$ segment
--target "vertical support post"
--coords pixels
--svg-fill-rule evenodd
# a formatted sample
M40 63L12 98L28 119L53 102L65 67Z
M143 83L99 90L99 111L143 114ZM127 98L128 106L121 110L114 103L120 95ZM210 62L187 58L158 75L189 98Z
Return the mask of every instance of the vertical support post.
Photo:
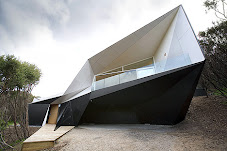
M50 107L50 115L48 120L48 124L56 124L57 123L58 111L58 104L51 104Z
M153 74L156 74L156 63L154 57L151 58L153 58L154 66L154 71L155 73Z
M96 74L93 79L92 86L92 91L95 91L96 89L95 87L96 83L95 85L96 79Z

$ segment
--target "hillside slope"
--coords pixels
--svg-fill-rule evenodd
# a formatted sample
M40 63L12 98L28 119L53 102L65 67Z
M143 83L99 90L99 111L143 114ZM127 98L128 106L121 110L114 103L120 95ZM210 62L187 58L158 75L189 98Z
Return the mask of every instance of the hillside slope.
M190 108L185 120L177 125L171 126L149 125L85 125L75 128L61 138L57 141L55 147L49 150L65 150L69 151L82 150L129 150L175 150L193 150L227 150L227 105L222 102L226 101L223 97L212 96L208 98L206 97L197 97L193 98Z

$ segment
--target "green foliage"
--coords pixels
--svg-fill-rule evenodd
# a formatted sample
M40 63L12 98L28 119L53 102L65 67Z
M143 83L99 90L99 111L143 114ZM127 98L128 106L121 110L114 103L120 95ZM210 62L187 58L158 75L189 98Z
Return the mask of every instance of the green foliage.
M227 97L227 89L224 89L224 91L222 91L222 93L220 91L216 90L214 90L213 94L219 96L223 95L222 94L223 92Z
M215 24L214 22L214 26L210 28L209 28L205 31L199 33L200 41L200 45L202 45L207 55L210 55L217 54L224 57L223 59L226 59L227 49L227 21L222 21L224 22L217 23Z
M204 5L207 9L207 11L212 10L214 10L216 17L222 20L227 20L227 17L226 10L227 12L226 8L227 4L225 0L206 0L204 3Z
M226 0L205 0L204 2L204 6L205 6L207 10L205 11L213 10L216 16L220 21L216 23L213 23L213 27L209 28L205 31L200 32L199 35L199 42L201 47L203 48L205 57L206 57L206 62L200 80L200 85L201 85L206 89L211 91L215 93L212 93L216 95L221 95L227 98L227 79L226 75L227 71L227 61L226 63L227 57L227 16L226 11L227 13L226 7L227 5Z
M20 61L12 55L3 56L5 55L1 56L0 57L0 91L1 93L6 92L18 90L26 90L27 92L31 92L32 88L36 85L38 84L41 75L41 71L33 64L31 64L27 62L22 62Z
M9 121L8 124L9 126L13 126L14 125L13 121Z
M5 121L1 119L0 120L0 131L6 130L5 129L7 125L6 121Z
M17 140L9 145L14 146L18 144L22 144L23 143L25 139L21 139L23 140Z
M5 91L15 89L13 88L17 85L17 81L15 77L17 77L18 76L17 71L18 73L18 69L20 65L20 62L13 56L9 56L9 55L7 56L1 56L0 59L0 71L1 87L1 91Z
M14 131L15 135L14 138L7 136L7 137L11 138L11 142L15 142L15 140L23 140L29 136L28 117L28 110L27 103L31 102L34 98L31 92L36 84L37 85L41 76L41 72L39 68L33 64L27 62L23 62L19 60L13 55L6 55L0 56L0 113L0 134L2 136L2 143L4 140L3 133L6 127L10 125L14 126ZM7 143L2 144L7 148L11 146L6 144ZM19 126L17 126L17 122Z
M204 2L204 6L207 7L208 10L213 9L215 9L217 6L218 1L216 0L207 0Z
M205 31L199 33L200 38L199 42L204 51L204 52L206 59L206 63L203 72L201 80L202 81L202 85L208 89L216 89L219 93L220 94L227 98L227 75L226 77L227 69L227 61L226 63L227 57L227 21L221 21L223 22L214 23L213 27L209 28Z

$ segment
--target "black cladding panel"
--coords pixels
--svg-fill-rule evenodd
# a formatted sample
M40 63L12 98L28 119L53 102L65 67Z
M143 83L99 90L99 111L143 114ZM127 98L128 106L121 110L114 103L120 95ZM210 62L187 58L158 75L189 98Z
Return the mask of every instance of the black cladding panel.
M47 112L49 105L50 104L29 104L28 107L29 121L29 125L38 126L42 126L43 121Z
M202 70L204 62L203 62L180 69L182 70L174 70L166 74L162 73L161 76L157 76L154 78L145 78L141 80L132 81L128 83L107 88L92 92L92 102L89 103L81 120L81 123L88 123L111 124L121 124L125 123L132 124L130 123L137 124L149 123L152 124L175 124L183 120L185 116L189 106L192 98ZM137 82L143 80L143 82L139 83ZM118 87L124 87L123 89Z
M61 104L58 116L57 124L55 129L59 128L60 126L69 125L73 125L78 126L80 120L87 106L89 101L90 93L84 95L70 101L66 102L62 104Z
M56 128L65 125L76 125L85 123L108 124L142 124L146 123L155 124L176 124L184 119L196 88L197 83L204 65L204 61L199 63L176 69L141 79L106 88L84 95L65 103L61 104L58 117ZM38 104L31 104L30 108L34 107L36 112L38 113L37 107L32 105L40 105ZM33 121L31 122L41 124L43 120L38 121L40 122ZM37 119L41 119L41 115L35 118ZM43 119L46 115L42 115Z

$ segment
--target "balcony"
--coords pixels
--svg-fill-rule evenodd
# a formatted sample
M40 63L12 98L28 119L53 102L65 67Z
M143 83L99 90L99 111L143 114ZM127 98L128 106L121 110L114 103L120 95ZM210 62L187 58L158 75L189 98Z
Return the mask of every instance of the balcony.
M154 62L154 61L153 57L140 61L117 68L100 74L95 75L94 80L92 86L92 91L93 91L97 90L116 85L135 80L149 76L166 71L184 66L189 65L191 62L190 58L188 54L181 54L181 55L170 57L159 62Z

